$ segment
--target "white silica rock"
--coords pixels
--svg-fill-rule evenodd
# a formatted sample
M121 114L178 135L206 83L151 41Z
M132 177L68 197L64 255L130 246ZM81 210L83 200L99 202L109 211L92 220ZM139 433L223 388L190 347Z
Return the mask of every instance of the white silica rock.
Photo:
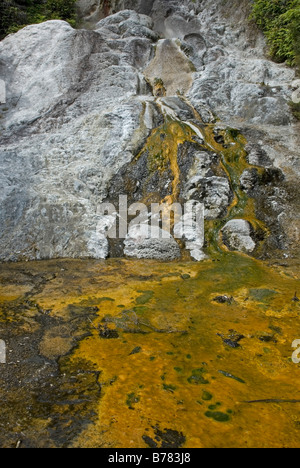
M252 237L251 232L251 227L248 221L241 219L235 219L230 221L226 224L222 230L224 243L228 246L230 250L243 252L248 253L253 252L256 247L256 244Z
M150 259L170 261L181 257L180 249L174 238L166 231L164 231L158 227L144 224L139 224L131 227L125 240L124 245L125 245L124 252L126 256L142 259Z
M191 200L185 204L185 213L181 217L178 223L175 224L174 229L174 236L179 239L183 240L185 243L185 248L189 251L192 258L197 261L201 261L208 258L203 251L205 239L204 224L204 214L205 216L204 206L195 200Z
M5 105L5 114L0 121L0 230L0 260L28 260L64 257L90 257L97 258L107 255L106 239L101 247L97 241L97 208L105 197L112 176L123 166L131 161L141 140L147 137L150 130L141 124L144 106L138 95L145 85L139 69L132 64L138 59L136 55L136 37L120 38L115 42L115 34L98 24L97 32L89 30L75 30L68 24L62 21L49 21L41 24L29 26L0 42L0 77L6 84L7 101ZM152 40L142 38L143 58L151 54ZM135 21L139 21L139 16L132 11Z

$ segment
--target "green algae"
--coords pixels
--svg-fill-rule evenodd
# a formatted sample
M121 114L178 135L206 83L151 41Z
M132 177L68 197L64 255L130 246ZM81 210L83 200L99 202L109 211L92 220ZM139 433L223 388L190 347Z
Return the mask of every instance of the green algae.
M278 293L277 291L266 289L250 289L249 294L250 292L250 298L255 300L259 302L268 302L268 301L273 299Z
M220 412L211 411L207 411L205 414L206 417L212 419L217 422L222 422L222 423L230 421L230 417L228 414Z
M207 147L215 151L220 155L221 165L229 180L233 195L233 201L229 207L226 215L223 219L211 220L205 220L205 232L208 246L207 251L215 257L223 257L224 247L222 240L220 238L221 231L227 222L233 219L240 218L247 220L253 228L262 231L266 237L269 231L264 223L256 218L254 200L247 195L241 188L240 181L241 176L246 169L256 168L260 173L262 169L249 164L246 159L247 153L245 149L247 141L236 129L225 129L219 133L223 139L223 145L215 141L214 134L214 126L210 125L205 128L205 143Z
M240 383L245 384L246 382L242 379L231 374L225 371L223 371L219 370L221 371L217 371L221 374L226 377L234 380Z
M140 397L138 396L133 392L129 394L128 393L126 403L129 409L134 409L135 404L139 403L140 399Z
M181 275L181 277L183 280L187 280L191 278L192 277L188 274L185 274Z
M206 385L210 383L204 376L207 372L206 369L202 368L198 368L200 369L193 369L192 371L192 375L187 379L190 384L197 384Z
M138 291L143 294L136 299L136 303L140 305L144 305L148 303L153 297L154 296L154 292L152 291Z
M211 401L213 399L213 395L210 393L206 391L203 391L202 396L202 400L207 401Z
M176 391L177 387L175 385L169 384L165 384L164 382L163 387L163 389L169 392L174 393Z
M134 355L140 353L142 350L143 349L139 346L138 346L134 348L129 355Z

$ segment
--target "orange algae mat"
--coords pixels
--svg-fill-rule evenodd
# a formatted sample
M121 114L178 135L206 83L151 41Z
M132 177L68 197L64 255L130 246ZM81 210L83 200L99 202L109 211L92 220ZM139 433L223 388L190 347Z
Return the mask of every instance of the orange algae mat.
M198 447L300 447L300 366L292 361L294 339L300 339L299 317L300 305L297 295L300 290L298 265L268 265L241 255L227 254L219 261L206 261L202 263L163 263L148 261L110 260L106 262L65 260L0 266L0 339L8 340L8 364L1 364L0 393L1 434L0 443L2 447L18 445L29 447L189 448Z

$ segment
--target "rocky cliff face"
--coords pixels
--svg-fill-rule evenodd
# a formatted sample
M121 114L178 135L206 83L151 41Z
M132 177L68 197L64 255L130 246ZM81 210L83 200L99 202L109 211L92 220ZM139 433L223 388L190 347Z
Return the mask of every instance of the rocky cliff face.
M0 42L0 78L6 82L7 100L0 108L0 179L1 183L0 230L0 260L12 260L69 257L106 258L109 254L168 259L178 258L185 247L195 259L204 258L202 247L192 235L186 233L180 247L172 237L154 242L143 240L134 228L124 241L108 242L104 234L106 227L98 207L101 202L117 203L120 195L127 195L130 202L142 202L146 204L201 201L205 208L206 254L226 249L239 250L258 257L296 255L300 229L297 172L299 168L299 124L294 121L287 102L291 99L294 70L266 59L264 38L247 22L247 2L202 1L80 0L78 4L85 29L73 30L66 22L54 21L28 27Z

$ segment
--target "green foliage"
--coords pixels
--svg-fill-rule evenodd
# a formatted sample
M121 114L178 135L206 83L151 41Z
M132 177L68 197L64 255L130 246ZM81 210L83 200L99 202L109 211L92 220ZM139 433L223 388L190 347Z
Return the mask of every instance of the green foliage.
M295 103L292 101L290 101L289 104L291 108L293 114L295 118L299 120L300 122L300 103Z
M252 17L264 32L267 38L271 55L277 62L286 62L290 66L300 65L300 0L254 0Z
M25 26L31 24L35 24L54 19L64 20L68 22L74 27L76 26L76 8L75 6L76 0L1 0L0 7L0 39L2 39L8 34L16 32Z

